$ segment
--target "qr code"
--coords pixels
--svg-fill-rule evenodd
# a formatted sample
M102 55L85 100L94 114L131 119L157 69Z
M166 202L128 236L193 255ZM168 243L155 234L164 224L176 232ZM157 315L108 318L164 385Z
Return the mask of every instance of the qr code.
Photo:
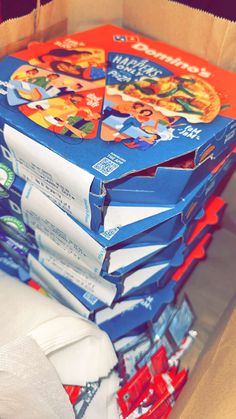
M92 305L96 304L96 303L98 300L95 296L88 292L87 292L83 294L83 298L86 300Z
M94 165L92 166L95 170L99 172L105 176L107 176L119 167L119 165L108 158L106 157L104 157Z
M118 226L112 229L108 230L107 230L101 233L100 235L107 239L108 240L109 240L119 231L120 227L121 226Z

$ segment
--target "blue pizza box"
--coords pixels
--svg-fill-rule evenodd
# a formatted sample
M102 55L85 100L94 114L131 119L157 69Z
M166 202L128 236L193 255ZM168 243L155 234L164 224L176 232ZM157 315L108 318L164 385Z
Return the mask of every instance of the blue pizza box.
M100 310L107 305L94 296L94 294L79 287L78 282L74 283L61 275L52 270L47 268L40 263L36 255L28 254L27 261L29 268L27 270L28 274L24 276L24 280L28 280L30 275L33 279L37 279L37 274L35 277L35 273L40 269L40 283L43 287L43 278L48 278L45 285L48 292L49 292L49 285L48 281L51 279L50 286L51 294L55 296L55 282L59 281L73 296L79 300L77 305L82 304L83 310L79 306L75 309L83 315L85 315L84 308L86 306L86 316L88 316L92 319L97 310ZM188 247L186 247L184 255L186 259L193 248L197 248L197 245L209 230L210 226L212 229L212 224L201 226L200 234L195 233L191 239ZM161 266L157 264L159 279L167 274L169 279L175 270L167 261ZM211 221L215 220L214 223L219 220L223 212L224 202L218 198L219 204L216 203L217 213L217 218L210 218ZM126 293L125 299L116 299L114 308L122 302L132 298L134 299L140 296L135 293ZM141 298L145 292L145 296L148 293L155 294L156 289L152 288L152 290L146 286L145 288L141 287L140 292ZM147 264L147 269L152 268L155 261L151 260L151 262ZM189 265L187 271L194 266L195 260L193 259ZM18 254L22 255L22 248L17 248ZM62 301L62 289L60 292L60 301ZM22 270L25 271L21 266L21 279L22 277ZM181 282L182 280L183 273L181 273ZM142 268L139 273L142 275ZM12 249L16 249L10 244ZM18 257L16 262L19 262ZM209 220L209 215L207 219ZM217 201L216 197L215 201ZM65 293L67 295L66 290Z
M180 266L184 259L185 246L182 241L183 232L179 238L174 241L165 248L151 257L151 263L147 261L136 267L136 269L125 275L121 273L113 276L104 274L104 278L89 271L85 268L71 267L72 263L69 264L57 259L56 255L40 249L34 250L28 248L22 243L17 243L17 236L10 237L6 235L9 232L3 229L1 234L4 245L8 246L9 253L15 257L15 261L22 267L28 266L28 259L32 256L38 260L45 268L49 269L55 273L60 277L60 282L64 283L65 287L71 291L78 299L87 292L93 296L93 301L102 300L104 305L110 305L115 298L116 302L123 294L123 289L127 289L133 281L135 275L135 280L137 283L137 275L142 278L142 282L145 282L145 276L153 281L155 273L156 281L162 277L167 268L170 272L175 267ZM5 219L6 225L8 220L6 215L1 217ZM197 221L193 223L195 225Z
M70 305L70 308L77 311L80 314L86 317L90 317L94 310L104 307L104 302L101 301L88 291L86 291L52 270L46 268L35 258L31 257L29 260L29 273L30 277L38 283L51 295L58 299L57 293L60 291L60 299L63 304Z
M8 274L12 276L17 276L18 274L18 272L19 266L9 254L7 251L2 248L0 248L0 269Z
M17 275L19 279L27 284L31 279L43 288L50 297L54 298L61 303L84 317L89 318L94 309L99 309L104 306L104 303L100 301L88 292L81 289L78 292L78 287L76 287L76 292L73 288L73 283L68 283L67 285L66 279L62 277L54 272L46 268L35 259L33 257L30 262L30 266L29 270L26 270L21 267L18 267Z
M124 247L118 246L108 249L107 257L114 258L111 265L112 269L110 272L100 267L100 273L106 278L118 284L120 276L139 265L144 260L156 253L160 253L159 258L162 259L164 255L171 256L182 243L183 240L182 235L185 230L184 225L174 238L170 238L165 240L155 240L155 231L147 232L146 237L141 237L136 241L138 242L124 243ZM88 250L85 254L86 246L86 241L83 249L83 243L81 239L80 245L84 251L79 253L75 261L72 254L64 254L64 250L60 248L60 238L55 237L53 242L50 237L46 236L47 230L42 231L42 230L37 230L34 236L34 247L42 251L45 250L62 258L65 259L65 256L69 259L72 264L81 264L88 267L92 271L96 272L97 265L91 265L91 263L86 263L89 256ZM10 205L8 200L1 201L2 207L1 218L6 230L14 233L14 237L19 240L19 235L15 228L11 229L11 225L22 225L21 230L26 226L24 217L21 217L18 212L14 212L15 205ZM90 239L93 245L94 241L90 236L85 236L81 238L86 240ZM115 260L116 253L119 260ZM26 241L29 247L29 241ZM113 255L111 256L112 251L113 251ZM81 228L82 233L84 232Z
M134 287L134 283L145 283L149 278L153 281L157 282L163 278L163 274L166 269L171 269L172 266L177 266L182 263L184 247L182 244L182 240L178 239L169 247L171 248L164 249L159 253L150 256L150 263L148 258L137 266L127 273L119 273L111 275L104 273L103 277L116 285L118 290L118 295L124 295L129 289ZM27 228L23 221L16 217L11 215L5 210L0 208L0 225L3 232L28 248L32 248L31 242L25 238L25 232ZM180 235L182 237L188 238L200 217L201 218L205 211L201 210L200 212L190 224L187 229L182 229ZM39 248L39 258L42 262L42 257ZM172 259L170 260L166 259L169 254Z
M42 190L47 190L54 201L88 228L98 231L103 228L107 207L112 197L110 183L128 181L130 176L144 170L159 166L168 161L192 153L196 172L186 170L186 174L164 167L158 168L156 178L142 191L142 177L135 180L139 193L137 199L138 204L146 202L147 191L152 190L160 175L161 182L157 189L166 205L170 196L167 191L166 184L177 182L174 201L181 198L195 186L195 182L211 170L212 161L204 162L210 156L216 158L235 139L235 103L232 91L235 80L234 74L218 68L198 58L170 46L151 40L117 27L106 26L77 35L77 39L88 39L88 48L102 48L105 52L106 85L96 82L91 86L82 86L81 95L76 88L70 93L62 93L65 88L65 72L54 68L50 88L43 87L38 81L52 76L52 63L42 61L33 48L28 55L23 52L4 59L0 66L1 92L0 98L1 114L0 122L2 149L11 161L15 172L26 179L36 179ZM90 123L93 127L93 134L75 134L75 125L91 113ZM117 33L135 38L138 42L117 42ZM122 193L117 192L127 203L135 197L121 186ZM36 69L39 77L29 78L24 74ZM42 58L44 49L50 57L50 53L46 44L40 48ZM66 73L66 79L71 87L73 81ZM204 106L203 95L209 104ZM121 105L126 107L126 112L120 110ZM30 64L30 59L34 59L34 64ZM145 124L140 125L140 117Z
M135 224L129 227L117 229L112 237L94 233L82 226L75 220L70 217L54 204L42 193L31 185L26 184L23 189L23 195L19 194L18 199L21 202L17 204L23 213L23 219L26 224L36 231L37 241L39 242L39 236L44 238L45 244L41 243L41 245L58 253L59 256L80 264L83 264L96 273L108 274L123 273L128 272L138 264L145 258L168 246L166 246L174 240L168 240L164 243L155 239L156 230L149 230L154 226L171 218L170 228L166 222L166 228L173 229L173 225L178 227L179 223L176 224L173 218L180 215L184 223L189 223L203 206L206 201L212 194L234 163L235 159L235 153L231 153L221 166L217 172L207 178L207 181L202 182L185 200L183 200L171 210L167 212ZM11 212L12 210L7 199L2 199L1 206L6 205ZM177 229L174 234L181 233ZM142 233L137 241L138 233ZM148 231L146 238L145 236L144 231ZM149 239L153 234L153 240ZM161 231L165 228L160 226ZM21 195L24 197L23 201Z
M89 289L87 284L84 284L86 290L92 292L91 285L94 281L99 280L104 282L104 287L106 284L106 280L116 285L116 299L123 294L123 289L127 290L133 282L138 280L137 275L144 283L149 277L153 278L154 273L157 280L161 270L163 275L163 269L167 267L171 269L172 266L179 266L183 261L183 255L185 246L182 242L183 231L178 239L174 240L171 244L153 256L151 256L151 263L148 262L149 258L143 262L139 262L139 265L132 269L131 272L113 275L103 274L104 280L102 280L99 276L91 274L91 278L86 281L91 284ZM19 240L20 233L17 230L19 224L21 228L22 222L15 217L7 215L3 210L0 218L3 220L2 225L8 226L8 222L15 226L9 230L9 228L5 228L1 229L4 234L12 237L16 241L17 241L21 244L17 247L23 246L24 252L24 264L27 263L28 252L32 253L32 249L26 241ZM40 263L43 263L45 267L51 267L56 273L61 273L63 268L61 264L56 264L55 259L56 255L53 253L54 257L50 257L48 253L36 247L34 251L34 255L37 254L37 257ZM83 284L76 279L76 272L71 272L71 268L67 273L65 270L66 265L64 264L64 277L76 282L74 286ZM114 286L111 291L112 297L109 297L114 299ZM106 296L105 300L106 304L112 301L108 300ZM195 225L197 221L196 219L192 224ZM105 297L106 293L104 288L103 292ZM82 272L77 272L79 276ZM75 266L73 270L77 270ZM99 296L100 294L95 294Z
M19 277L20 281L27 282L32 279L42 286L49 295L57 299L62 303L84 316L85 316L93 320L96 312L107 307L108 301L100 300L93 292L92 285L88 286L87 290L79 286L82 282L77 281L73 282L60 274L54 270L55 265L51 264L51 269L46 265L44 264L44 260L40 260L37 253L31 251L10 238L0 231L0 246L4 245L4 258L3 269L13 275ZM115 303L119 302L118 296ZM90 277L90 282L92 282L92 277ZM104 288L104 294L106 291Z
M119 302L112 308L108 308L98 311L95 316L95 321L101 329L107 332L112 341L114 342L131 333L131 332L140 333L145 331L148 322L153 321L160 313L166 305L173 302L177 293L183 285L194 267L198 261L198 258L194 258L181 275L178 280L172 278L165 286L152 293L148 293L143 295L131 297ZM200 258L205 257L205 250L209 243L211 238L211 234L207 234L198 246L198 251L201 247Z
M122 278L124 289L123 293L117 292L113 305L130 298L148 293L155 293L157 288L167 283L176 269L188 256L210 229L215 226L216 222L219 222L222 216L225 204L218 206L217 217L210 220L213 222L201 227L200 232L195 233L189 242L187 246L177 249L172 261L165 259L159 263L160 256L156 255L147 262L140 265L136 271L130 273ZM74 273L72 278L60 275L59 272L62 272L63 265L57 265L52 263L48 265L48 262L41 257L40 260L36 253L28 252L27 249L18 248L17 249L18 254L15 260L23 267L31 261L30 266L34 266L32 259L44 269L47 270L70 292L82 303L86 305L84 299L88 300L86 308L90 310L89 318L93 318L93 313L102 308L106 307L109 303L107 289L103 288L104 296L101 293L102 288L100 283L100 301L96 290L94 296L94 289L92 288L93 276L87 277L91 285L80 286L84 282L78 280ZM24 264L19 262L19 256L25 256ZM138 283L140 279L143 281ZM12 249L14 249L10 243Z
M25 187L25 181L18 176L14 174L13 170L10 168L9 164L0 163L0 184L1 188L0 199L0 205L10 207L13 213L20 215L22 213L21 206L22 195ZM135 241L146 244L147 242L154 243L164 243L174 237L176 234L184 225L181 214L178 214L157 225L155 225L136 236ZM120 243L112 239L119 231L121 227L116 227L114 228L102 233L101 236L110 241L111 245ZM129 241L129 233L122 236L127 238L127 244ZM148 212L148 207L142 207L141 210L147 209ZM131 235L130 242L134 239ZM3 199L8 198L8 202ZM136 212L134 208L132 212Z
M65 287L65 296L69 297L70 293L72 302L76 299L78 300L78 306L84 302L87 309L91 311L109 305L112 301L116 292L115 286L110 285L104 280L100 277L100 284L98 278L90 272L81 269L74 272L73 277L69 280L63 276L63 268L65 271L65 266L59 261L54 263L53 257L48 257L48 264L44 264L46 258L39 257L39 252L29 249L15 240L8 236L0 228L0 248L4 255L2 262L3 268L6 271L9 266L8 272L12 275L19 276L22 281L25 282L32 278L41 284L45 282L45 287L47 291L51 290L51 295L55 291L62 292L62 286ZM59 282L61 285L57 291L57 282ZM102 301L95 295L102 295ZM52 269L59 267L58 272ZM113 296L112 300L108 290ZM51 264L49 262L51 258Z
M236 140L232 138L232 140L225 149L215 156L211 155L195 167L181 167L181 165L188 164L193 165L192 161L193 157L191 152L189 156L185 156L185 162L181 163L183 157L168 161L159 166L153 167L133 175L127 176L121 179L110 183L107 187L108 201L110 206L112 202L140 204L145 202L151 205L157 203L162 206L174 205L184 198L208 175L214 170L217 166L232 150L235 145Z
M112 304L114 300L119 298L122 293L124 285L123 274L114 278L108 277L107 279L90 271L83 266L79 267L58 258L56 254L51 254L44 250L40 249L31 249L20 243L14 238L7 235L5 231L0 229L0 246L4 248L11 256L17 264L27 271L33 264L32 260L41 265L55 274L58 280L74 295L79 299L86 293L93 295L93 301L102 301L103 306ZM169 258L169 266L173 265L180 266L183 260L182 254L183 246L180 238L169 246L163 251L155 255L155 263L163 259L165 260Z
M157 177L153 176L143 175L127 176L118 181L111 182L107 190L107 194L106 199L99 195L96 199L94 194L90 194L87 200L80 194L78 199L82 200L85 207L86 205L86 218L91 220L91 224L86 227L98 232L106 234L107 230L113 230L117 228L117 208L120 215L120 226L128 228L130 224L135 224L141 220L152 217L164 214L170 210L190 193L203 181L208 177L213 176L212 172L219 162L232 150L236 142L233 136L231 142L227 144L227 148L214 158L210 157L205 161L199 165L197 169L188 169L160 167L156 170ZM44 184L44 182L31 174L25 176L14 166L15 172L26 179L31 181L34 185L45 193L54 202L69 214L77 220L80 218L74 214L71 205L63 205L57 196L55 190ZM87 225L82 220L82 225ZM3 163L7 161L2 158ZM75 197L72 202L76 202Z
M128 280L126 286L124 281L124 286L125 290L128 289L128 291L122 293L122 297L137 295L141 295L148 292L150 293L154 292L159 288L164 286L170 279L179 264L171 263L169 261L159 262L156 266L155 263L155 257L152 257L144 266L140 266L138 271L128 276ZM190 236L181 254L182 258L182 264L192 251L205 236L208 232L212 234L217 227L221 222L226 205L226 203L219 198L215 198L213 205L216 205L217 212L210 213L203 216L203 221L196 228ZM155 273L153 269L155 266L160 268ZM144 274L149 272L149 276ZM143 270L143 277L141 276ZM140 280L142 277L142 283Z
M10 236L7 235L5 231L0 229L0 247L8 252L12 259L22 268L26 271L31 271L34 267L34 263L39 266L42 266L42 270L45 269L50 271L59 278L60 282L65 284L67 289L71 283L70 289L74 290L78 287L78 295L83 294L87 292L94 295L95 300L101 299L104 305L111 305L115 297L121 289L121 285L118 282L116 285L83 267L74 266L70 263L67 263L57 257L53 254L49 254L45 251L29 248Z
M33 230L24 223L21 215L19 216L16 212L13 216L14 211L10 211L8 207L5 205L2 206L2 201L0 201L0 229L6 233L6 234L27 247L30 248L36 249L38 246L35 240L35 235Z

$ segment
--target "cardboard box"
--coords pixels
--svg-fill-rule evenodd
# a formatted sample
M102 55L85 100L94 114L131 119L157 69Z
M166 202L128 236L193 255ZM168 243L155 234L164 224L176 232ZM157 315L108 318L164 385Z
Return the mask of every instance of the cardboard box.
M34 13L15 20L6 22L1 27L1 57L13 51L18 51L26 46L32 40L43 41L67 34L97 26L108 22L126 27L155 39L159 39L200 56L219 66L233 70L236 70L236 62L234 54L234 43L236 30L235 23L199 9L188 7L180 3L172 3L167 0L147 0L145 4L140 0L98 0L96 9L92 0L66 0L54 0L46 4L38 4ZM199 28L201 28L201 37L199 37ZM74 13L78 9L80 13Z
M235 40L236 28L235 23L214 16L167 0L148 0L144 3L140 0L108 0L97 1L95 9L93 2L81 0L54 0L37 11L37 15L32 16L7 22L1 29L2 55L10 51L19 49L26 45L30 39L39 39L43 40L65 32L70 33L78 29L90 27L108 21L118 23L122 21L124 25L147 35L158 38L203 57L218 65L231 69L236 69L235 52ZM210 419L220 418L224 415L234 419L236 410L232 396L233 390L235 369L234 368L235 348L233 328L231 327L224 346L219 339L217 345L207 358L202 368L202 374L200 371L190 389L179 408L173 412L175 418L197 418L206 416ZM216 270L223 261L221 241L218 253L215 257L216 262ZM227 267L224 267L224 272L219 269L213 280L221 281ZM236 229L233 218L229 224L231 233ZM223 242L224 252L227 252L227 237L223 236ZM74 12L77 7L80 11L79 15ZM221 353L227 347L227 355ZM231 202L234 195L233 191L230 196ZM229 342L233 343L229 348ZM216 360L216 366L212 364ZM223 394L222 398L217 396ZM213 387L214 392L210 393ZM203 410L199 410L201 406Z
M146 328L146 323L154 318L161 310L165 305L170 303L173 301L177 291L183 284L189 272L197 262L197 260L203 258L205 255L205 250L212 236L208 233L200 242L193 252L189 255L181 268L181 277L178 276L178 269L176 274L179 278L170 280L165 286L154 293L148 294L144 296L131 297L115 305L113 309L107 308L97 313L95 317L95 322L104 330L108 333L112 341L115 341L128 334L132 330L134 331Z
M3 250L4 249L0 249L0 269L9 274L9 275L16 276L18 275L19 266L13 259L9 254L8 252Z
M231 153L214 174L210 174L207 179L198 186L188 197L166 213L144 220L142 224L134 223L133 228L126 228L116 229L113 236L93 233L68 216L39 191L29 184L25 185L16 179L12 195L10 190L11 201L15 203L22 212L23 221L36 233L36 241L41 251L50 252L75 266L82 267L116 282L120 275L127 273L159 251L160 260L170 259L174 254L178 245L183 241L183 245L188 230L184 223L189 223L200 210L202 205L218 186L235 161L235 153ZM2 198L2 205L15 216L14 206L10 205L8 199ZM157 240L160 233L160 241Z
M2 63L1 127L3 132L2 145L6 157L10 158L17 174L26 179L34 179L42 190L47 191L55 202L83 224L95 231L112 228L109 216L115 218L113 199L141 203L145 201L148 192L158 199L159 193L164 196L168 188L152 186L160 179L162 184L177 182L176 197L169 191L161 203L166 205L169 199L176 202L196 185L196 180L205 176L212 170L215 158L235 140L235 100L230 86L235 84L235 76L208 63L162 43L152 41L120 28L106 26L44 44L35 44L27 50L5 59ZM142 191L143 176L132 177L140 171L157 166L177 157L190 155L195 168L191 171L168 168L158 168L155 177L148 180ZM123 205L124 218L132 218L131 209ZM66 84L61 75L56 74L57 65L66 78ZM85 131L81 134L82 121L86 121ZM213 156L213 161L204 162L208 156ZM132 197L130 188L137 190ZM78 113L91 115L82 118ZM55 81L47 79L53 74ZM222 79L227 80L222 88ZM51 163L49 169L47 163L49 158ZM34 71L38 72L35 76L30 73ZM74 101L80 102L76 108ZM70 172L70 176L65 176L65 172ZM72 74L78 78L69 78Z
M30 254L27 261L28 267L23 268L18 265L17 274L23 282L28 282L30 278L38 283L48 294L57 299L62 303L84 316L95 320L108 333L112 340L116 340L121 337L140 327L144 329L147 322L155 318L155 317L165 305L172 302L178 288L182 286L187 277L188 273L198 261L201 258L205 255L205 249L212 235L208 233L200 240L196 240L196 245L190 253L186 254L186 258L181 268L177 268L173 277L164 287L159 289L152 293L146 292L138 296L129 296L124 299L118 300L112 309L108 308L102 301L95 297L93 292L86 291L65 278L44 266L40 263L35 255ZM9 263L2 263L2 268L10 274L16 274L16 266L15 257L11 256L12 252L10 254ZM10 273L9 267L15 271ZM130 310L134 312L131 316ZM181 271L181 275L177 273ZM6 257L5 252L3 257Z
M43 286L45 280L45 288L47 292L55 297L59 296L59 300L84 315L93 317L93 313L111 303L115 297L114 305L122 298L126 299L135 295L141 295L156 292L157 288L166 284L171 278L176 276L180 269L175 268L183 263L183 262L206 234L211 231L214 226L219 223L222 216L225 205L224 201L219 198L213 198L208 205L204 215L193 223L193 227L190 233L186 246L180 249L178 242L173 249L174 255L172 259L168 259L168 255L155 255L147 262L142 264L138 268L125 275L120 277L120 282L116 283L117 290L113 287L105 280L94 275L83 269L71 268L60 260L51 255L44 258L37 250L29 249L15 240L8 236L4 230L0 229L0 246L9 253L9 262L6 266L11 265L11 259L19 268L19 272L14 268L13 274L20 275L21 280L28 281L30 277ZM162 256L164 260L159 261ZM72 295L70 299L70 292Z
M45 249L45 244L48 240L46 236L38 234L37 238L39 241L39 247L32 248L19 241L17 235L10 233L8 226L9 221L13 225L18 226L18 221L16 218L12 221L13 217L6 215L3 210L1 217L2 222L0 230L0 244L13 258L16 263L30 273L31 277L34 279L33 273L35 269L39 272L42 268L41 278L49 271L57 277L55 278L74 294L79 300L84 299L84 293L86 293L88 302L92 301L89 307L93 312L97 307L97 301L100 306L111 305L114 299L118 300L123 293L129 290L133 282L141 278L143 282L151 277L151 283L162 284L168 279L163 275L168 271L169 275L173 272L174 267L181 265L186 254L191 250L192 246L184 244L180 236L160 251L152 255L143 262L143 258L141 258L139 264L125 274L122 273L114 275L102 274L101 275L91 272L85 265L75 264L73 260L69 261L64 258L60 257L59 249L57 253L49 248ZM191 230L200 222L196 219L193 223ZM91 295L90 301L88 295ZM40 244L44 241L44 245Z

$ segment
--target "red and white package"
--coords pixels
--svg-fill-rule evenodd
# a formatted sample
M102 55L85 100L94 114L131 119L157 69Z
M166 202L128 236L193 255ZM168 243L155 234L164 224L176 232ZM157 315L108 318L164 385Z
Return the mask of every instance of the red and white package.
M160 374L166 372L168 368L168 361L165 348L161 347L151 358L147 365L142 368L133 376L131 380L126 383L118 392L118 401L123 417L126 418L133 411L148 397L150 392L149 389L152 380L155 376Z

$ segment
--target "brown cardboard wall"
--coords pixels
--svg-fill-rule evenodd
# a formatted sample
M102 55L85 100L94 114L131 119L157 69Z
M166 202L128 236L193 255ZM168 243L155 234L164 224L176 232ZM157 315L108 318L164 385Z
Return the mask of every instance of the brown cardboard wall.
M203 57L217 65L236 71L236 23L230 22L224 19L217 18L210 14L190 8L186 6L167 0L128 0L124 0L124 4L123 23L125 27L138 31L146 35L171 44Z
M24 17L5 22L0 27L0 37L1 41L0 56L24 47L31 40L46 40L64 34L83 30L95 26L107 23L111 23L124 26L160 40L167 42L203 57L220 66L236 71L236 24L201 11L197 11L186 6L166 0L123 0L53 0L44 6L39 7L29 15Z
M0 26L0 57L12 51L25 47L30 40L45 40L59 35L82 30L108 22L124 26L160 40L165 41L203 57L216 64L236 71L236 24L212 16L203 12L197 12L185 6L166 0L55 0L25 17L6 22ZM227 327L222 338L217 338L214 345L195 372L181 399L173 413L176 419L219 419L223 418L230 419L236 418L236 408L233 397L228 396L236 390L235 361L234 349L236 344L234 330L226 323ZM196 296L194 301L199 308L199 327L200 333L199 346L194 362L202 349L214 325L213 322L222 306L227 304L231 293L235 292L235 280L232 276L236 229L235 220L235 190L236 180L235 175L228 199L231 203L224 222L224 227L210 256L206 262L199 267L191 278L188 292L191 298L191 290ZM227 262L227 254L232 265L227 265L228 276L224 267ZM223 286L218 285L223 276L224 282ZM232 319L236 322L236 315L234 310ZM204 311L203 307L204 301L206 306ZM202 281L197 282L198 276ZM216 379L216 372L220 373ZM204 300L203 296L210 297Z
M14 50L20 49L27 45L27 44L32 38L32 34L34 33L35 19L35 10L33 12L26 16L17 19L11 20L5 22L0 25L0 38L1 42L0 51L0 58L2 57L11 51L16 51Z
M123 11L123 0L68 0L68 33L74 32L96 26L109 23L118 25L122 25Z
M10 20L0 25L0 38L1 42L0 51L0 58L9 53L20 49L26 47L29 41L36 40L43 41L58 36L73 32L80 31L103 24L110 23L118 25L122 25L123 7L123 0L53 0L49 3L40 7L39 0L37 9L30 14L21 18Z
M223 419L234 419L236 414L236 401L235 397L236 383L235 353L236 341L235 325L236 321L236 300L234 298L222 317L218 326L212 338L199 362L197 364L186 387L180 397L170 417L172 419Z

